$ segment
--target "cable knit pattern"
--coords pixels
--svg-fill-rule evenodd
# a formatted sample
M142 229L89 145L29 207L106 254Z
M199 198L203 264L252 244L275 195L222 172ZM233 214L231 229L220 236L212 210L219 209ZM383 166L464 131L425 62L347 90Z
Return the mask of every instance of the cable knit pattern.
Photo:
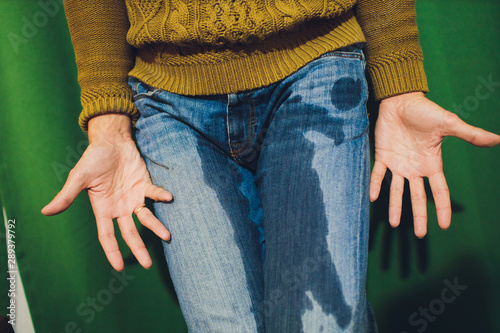
M130 44L139 48L151 43L171 43L177 45L220 45L261 41L282 31L290 30L296 26L313 19L331 18L335 16L339 16L352 8L356 1L334 1L330 0L316 1L283 0L267 1L236 0L196 1L171 1L153 0L147 1L127 0L127 6L130 20L132 25L127 38Z
M179 94L194 95L223 94L262 87L284 78L320 55L347 45L368 41L367 49L368 69L373 81L376 99L411 91L427 91L415 19L414 1L406 0L216 0L105 0L65 0L65 8L75 51L82 94L83 111L80 116L80 126L87 131L87 121L94 116L107 113L126 113L135 121L139 115L131 100L131 94L126 85L128 75L136 77L152 86Z

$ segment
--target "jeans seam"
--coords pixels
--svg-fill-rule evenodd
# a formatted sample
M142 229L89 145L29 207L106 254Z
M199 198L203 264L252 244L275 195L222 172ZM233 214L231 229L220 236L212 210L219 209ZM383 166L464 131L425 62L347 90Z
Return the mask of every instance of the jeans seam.
M347 58L363 60L363 56L362 55L357 53L341 52L337 52L333 51L335 52L327 53L323 54L320 58L335 57Z
M135 93L135 95L133 97L133 102L137 101L141 99L148 98L154 101L159 102L156 98L158 94L162 92L163 91L159 89L155 89L153 92L149 93L150 92L140 93Z
M135 82L137 83L133 83L135 84L133 85L131 90L136 94L137 94L138 90L138 86L139 86L141 82Z
M249 102L250 108L250 133L243 147L238 149L239 150L234 151L234 154L238 155L242 155L242 154L250 149L252 145L253 140L255 136L254 121L255 115L253 102Z
M226 125L227 131L228 145L229 151L231 155L232 156L231 137L231 133L230 122L229 117L230 119L230 94L227 94L226 114Z
M253 101L254 100L247 95L249 94L246 94L247 99L250 107L250 133L245 142L241 143L231 143L230 141L231 155L234 157L238 156L247 151L251 147L251 143L253 140L255 136L255 131L254 127L255 121L255 107ZM243 147L236 149L238 150L233 150L233 146L232 148L231 145L243 145Z
M253 110L253 103L250 102L250 100L252 99L248 98L248 94L246 94L247 100L249 101L248 103L250 107L250 114L249 112L250 118L250 133L245 142L241 143L232 143L232 145L240 146L243 145L243 148L236 148L238 149L234 152L237 153L246 147L251 140L253 132L253 116L252 118Z

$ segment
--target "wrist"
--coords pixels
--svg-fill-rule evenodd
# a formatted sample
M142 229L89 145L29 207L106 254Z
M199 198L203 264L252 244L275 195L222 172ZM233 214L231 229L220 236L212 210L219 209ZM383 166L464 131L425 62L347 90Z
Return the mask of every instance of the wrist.
M125 114L103 114L91 118L88 122L88 129L89 143L103 140L110 141L123 141L132 140L132 122L129 116Z
M424 92L408 92L410 93L405 93L385 98L381 101L380 106L380 110L384 110L386 105L388 105L395 106L397 110L407 106L408 106L408 103L412 103L416 101L419 101L426 98Z

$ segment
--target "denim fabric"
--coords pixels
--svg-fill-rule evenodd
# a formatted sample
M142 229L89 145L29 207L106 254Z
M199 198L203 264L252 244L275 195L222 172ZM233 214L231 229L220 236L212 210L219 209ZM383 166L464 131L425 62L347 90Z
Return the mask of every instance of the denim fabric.
M325 54L283 80L266 87L234 94L203 96L183 96L152 88L134 78L129 80L140 115L136 125L136 139L154 184L171 191L175 198L173 203L154 203L156 215L172 233L171 242L164 242L165 255L184 316L190 332L376 332L374 316L366 297L366 287L369 204L368 192L369 168L368 120L366 110L367 90L364 55L359 48L352 47Z

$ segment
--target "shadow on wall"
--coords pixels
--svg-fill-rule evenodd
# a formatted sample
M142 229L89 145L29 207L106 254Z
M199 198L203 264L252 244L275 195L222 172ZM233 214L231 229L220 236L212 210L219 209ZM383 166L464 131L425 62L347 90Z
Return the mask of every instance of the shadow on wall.
M446 277L442 280L432 279L414 288L408 289L397 298L389 299L386 309L386 313L390 314L390 319L379 323L379 328L383 328L385 333L423 333L472 332L493 333L491 312L484 309L491 294L490 290L495 286L489 280L488 273L474 256L465 255L456 258L452 264L446 267Z
M378 329L383 329L383 333L412 333L483 332L487 333L493 331L491 314L485 309L491 294L490 290L494 287L486 269L476 255L457 255L453 262L443 268L444 280L434 279L428 280L413 288L408 288L397 298L387 299L384 312L388 315L379 317ZM381 242L381 271L388 271L390 263L398 260L398 267L400 279L409 278L412 261L416 264L418 271L424 274L429 268L429 243L428 236L422 239L417 239L413 232L413 221L408 182L406 180L401 221L399 228L393 229L388 222L389 193L391 174L388 170L378 201L372 204L369 248L370 252L374 247L373 239L377 233L382 233ZM378 103L370 101L368 105L370 116L370 135L372 153L374 157L374 125L377 117ZM451 199L453 213L459 213L464 211L464 207ZM430 188L426 180L426 192L429 202L434 202Z

